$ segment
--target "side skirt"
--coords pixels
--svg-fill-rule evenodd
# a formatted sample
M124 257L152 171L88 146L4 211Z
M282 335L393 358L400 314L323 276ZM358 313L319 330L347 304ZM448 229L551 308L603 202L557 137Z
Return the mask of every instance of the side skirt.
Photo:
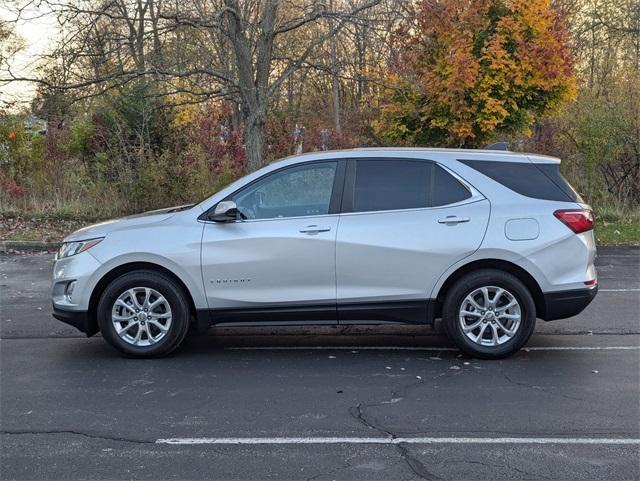
M322 305L296 305L249 308L199 310L197 316L200 321L208 318L210 324L252 324L260 325L268 324L272 325L285 324L349 324L392 323L433 324L438 308L437 301L433 299L423 300L345 303Z

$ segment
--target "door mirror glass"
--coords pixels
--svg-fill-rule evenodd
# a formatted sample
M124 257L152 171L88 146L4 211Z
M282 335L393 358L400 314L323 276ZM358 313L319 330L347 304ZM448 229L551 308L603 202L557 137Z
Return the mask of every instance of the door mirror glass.
M229 222L237 220L238 216L238 209L236 203L233 201L222 201L216 205L214 212L210 217L210 219L216 222Z

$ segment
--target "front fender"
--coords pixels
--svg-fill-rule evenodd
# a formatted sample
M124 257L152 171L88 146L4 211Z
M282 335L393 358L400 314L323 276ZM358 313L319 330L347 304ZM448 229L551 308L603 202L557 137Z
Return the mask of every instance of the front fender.
M169 271L177 277L187 288L197 310L198 309L207 309L207 303L203 292L199 261L199 251L197 257L198 261L196 265L190 264L182 264L167 257L153 253L143 252L130 252L112 258L101 264L91 277L87 291L92 293L101 280L111 272L116 269L129 264L145 263L159 266Z

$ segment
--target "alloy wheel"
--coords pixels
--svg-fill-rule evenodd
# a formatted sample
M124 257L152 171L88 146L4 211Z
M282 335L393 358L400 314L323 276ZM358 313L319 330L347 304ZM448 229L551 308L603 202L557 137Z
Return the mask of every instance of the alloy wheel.
M155 290L147 287L134 287L120 294L113 305L111 319L117 335L128 344L139 347L145 347L155 344L165 337L171 326L172 316L170 304L162 294Z
M512 339L516 334L521 324L522 316L521 306L513 294L504 288L493 286L484 286L474 290L465 297L460 307L459 314L459 324L466 337L478 345L491 347L501 345Z

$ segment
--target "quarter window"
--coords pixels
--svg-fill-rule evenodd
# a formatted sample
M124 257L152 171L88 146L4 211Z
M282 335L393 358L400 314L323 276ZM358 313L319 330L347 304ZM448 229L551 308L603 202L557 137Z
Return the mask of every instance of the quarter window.
M286 169L267 176L263 178L234 194L231 198L236 203L241 214L247 219L267 219L319 215L328 214L337 166L337 162L323 162L302 165Z
M583 202L582 198L564 178L559 171L559 164L536 164L529 162L513 162L470 160L459 159L459 161L523 196L544 200L561 201Z
M431 181L432 206L441 206L456 203L467 199L471 197L471 192L455 178L444 169L435 164L432 164L433 167Z
M433 162L417 160L357 160L353 193L353 212L360 212L421 208L445 205L461 201L471 197L471 193L456 179L443 169Z

